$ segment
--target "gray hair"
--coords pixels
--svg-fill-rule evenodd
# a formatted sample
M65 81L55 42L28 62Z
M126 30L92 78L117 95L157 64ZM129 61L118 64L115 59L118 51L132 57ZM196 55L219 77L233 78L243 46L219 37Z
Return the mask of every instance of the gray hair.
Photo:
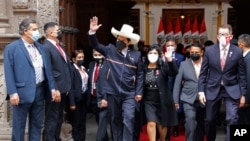
M29 28L30 24L36 24L37 22L36 21L32 19L27 18L25 19L20 23L19 28L19 34L22 35L24 34L24 30L27 30Z

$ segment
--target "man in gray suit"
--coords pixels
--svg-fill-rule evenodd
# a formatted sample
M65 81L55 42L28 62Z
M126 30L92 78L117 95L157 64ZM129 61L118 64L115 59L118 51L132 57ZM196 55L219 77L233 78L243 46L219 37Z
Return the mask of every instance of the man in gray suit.
M205 111L203 107L200 106L198 99L198 78L201 67L204 48L203 47L200 43L195 43L191 46L190 51L190 59L188 59L181 63L180 67L179 68L179 72L177 75L175 80L173 92L175 105L177 111L179 108L179 103L182 102L183 104L184 111L185 117L185 131L186 141L203 141L204 137L204 115Z

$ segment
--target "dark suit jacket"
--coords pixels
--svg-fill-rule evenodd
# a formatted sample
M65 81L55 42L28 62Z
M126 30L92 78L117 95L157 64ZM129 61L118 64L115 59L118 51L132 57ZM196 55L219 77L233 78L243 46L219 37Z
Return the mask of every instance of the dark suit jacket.
M70 106L76 105L76 102L79 102L81 99L82 94L84 93L82 89L82 81L81 76L79 70L76 69L74 65L75 64L72 64L71 69L72 69L71 72L72 74L71 75L72 81L71 86L71 90L69 92L69 102Z
M107 79L106 79L108 67L107 68L106 60L104 60L102 64L101 65L100 67L99 65L99 73L96 84L97 100L97 101L101 101L102 99L106 99L107 101L107 94L103 89L103 87L106 87ZM93 61L91 63L90 61L88 73L89 78L88 85L88 97L91 101L92 89L92 82L94 74L93 75L94 71L94 70L96 63L97 62Z
M158 73L157 80L157 84L159 89L159 93L161 101L161 115L162 123L161 123L164 127L169 126L177 125L178 123L177 119L177 115L174 104L172 92L170 90L167 86L168 82L168 76L174 76L178 73L178 69L175 62L168 63L164 62L161 66L159 66L156 73ZM148 67L147 63L146 65L145 63L144 70L144 80L145 78L147 73ZM145 89L146 89L146 86L144 84L144 88ZM146 90L143 91L145 92Z
M244 58L244 59L246 66L246 77L247 87L246 96L245 94L246 98L246 103L250 104L250 52L248 52Z
M178 68L180 67L181 62L185 60L185 58L182 54L175 52L175 61ZM169 76L168 84L171 91L173 91L173 89L175 81L175 76Z
M198 93L198 79L196 76L195 70L191 59L187 59L186 61L182 62L179 68L179 71L176 77L173 92L174 98L174 102L179 104L179 100L192 104L194 103Z
M206 98L206 99L210 100L214 100L218 95L220 90L221 82L221 80L223 80L224 86L226 91L232 99L238 99L242 96L240 95L245 95L246 91L246 76L245 67L242 54L242 50L236 46L231 44L229 47L228 55L227 58L223 71L222 71L220 63L220 49L218 44L215 44L206 49L204 57L198 82L198 88L199 92L205 92Z
M49 40L45 40L44 42L44 46L48 56L51 63L53 76L57 87L61 93L65 93L70 91L71 85L71 75L70 77L71 72L70 68L71 66L70 61L67 56L67 62L66 62L57 49Z
M20 39L13 42L7 45L4 51L4 71L7 90L7 94L9 95L11 94L18 93L20 100L20 104L28 103L32 103L34 101L36 92L36 79L35 70L34 68L28 52L21 38ZM44 69L43 69L45 77L45 83L50 92L46 94L51 97L51 90L56 88L54 84L53 75L52 77L50 62L49 64L48 58L42 45L37 42L33 43L37 48L39 52L42 56L43 61Z

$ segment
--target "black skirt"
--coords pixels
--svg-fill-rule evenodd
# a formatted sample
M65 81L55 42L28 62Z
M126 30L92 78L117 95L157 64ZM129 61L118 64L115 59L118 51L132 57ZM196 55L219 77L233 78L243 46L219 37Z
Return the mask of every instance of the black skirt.
M161 106L159 92L158 88L150 87L148 88L146 88L144 105L145 107L145 111L147 122L152 121L156 122L157 123L161 123Z

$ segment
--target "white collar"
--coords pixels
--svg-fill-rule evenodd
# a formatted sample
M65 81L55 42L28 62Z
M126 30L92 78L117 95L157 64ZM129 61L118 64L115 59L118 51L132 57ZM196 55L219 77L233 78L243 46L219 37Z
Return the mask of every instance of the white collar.
M245 57L250 50L249 48L248 51L247 49L244 53L243 51L243 57Z

